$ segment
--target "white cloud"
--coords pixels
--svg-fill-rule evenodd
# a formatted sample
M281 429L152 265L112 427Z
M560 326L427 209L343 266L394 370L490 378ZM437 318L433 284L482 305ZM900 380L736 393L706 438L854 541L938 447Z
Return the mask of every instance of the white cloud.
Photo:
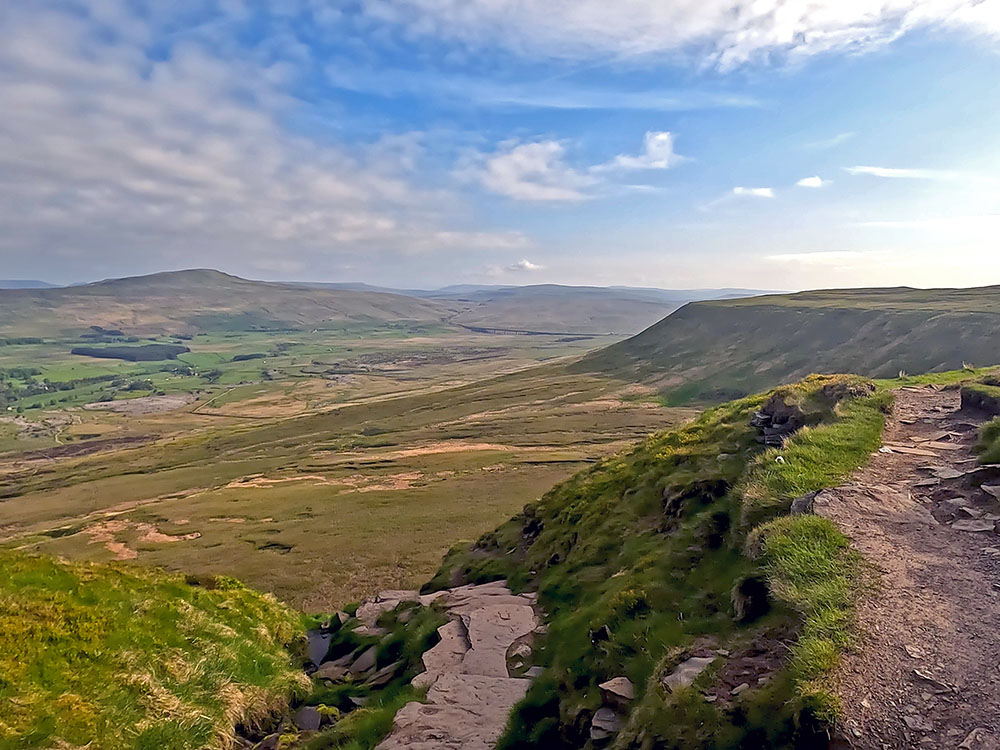
M774 198L775 196L773 189L769 187L746 187L738 186L733 188L732 193L734 196L745 197Z
M856 133L852 131L839 133L829 138L804 144L803 148L814 150L824 150L831 149L855 137Z
M778 254L766 256L764 260L780 263L790 263L811 265L834 266L840 266L854 262L873 255L869 252L847 251L827 251L823 252L792 253Z
M16 4L2 10L4 44L0 46L0 217L0 256L42 251L61 258L60 267L66 274L109 275L129 252L134 269L202 265L209 254L213 263L248 268L291 268L290 263L331 267L331 256L524 246L524 237L513 233L465 232L448 226L459 217L455 197L417 183L413 167L423 157L419 140L411 134L387 137L371 145L321 142L288 131L283 122L297 114L298 102L282 94L281 85L289 71L281 65L263 63L250 52L228 47L224 36L209 43L200 28L176 35L168 54L146 57L148 41L159 36L157 13L184 13L183 4L156 6L140 17L129 3L106 0L78 12L45 11L32 4Z
M546 140L529 143L504 142L495 153L476 156L477 165L464 169L460 173L476 178L487 190L516 200L552 202L563 201L577 201L587 199L586 189L596 183L593 178L574 169L564 162L565 146L557 141Z
M829 184L830 180L824 180L818 176L813 176L800 179L796 182L796 186L811 188L820 188Z
M507 270L515 272L529 272L543 270L544 266L533 263L527 259L523 259L506 267Z
M851 175L866 175L892 179L910 179L937 180L952 179L956 177L956 173L949 171L941 170L910 168L892 168L876 166L852 166L843 169Z
M453 40L473 48L502 47L525 56L565 59L621 58L681 52L724 69L778 55L793 59L830 51L855 51L878 48L916 29L954 29L977 35L1000 38L1000 4L995 0L885 0L875 5L869 0L680 0L620 0L612 5L603 0L362 0L367 16L403 28L410 35L426 35Z
M599 171L619 169L625 170L636 169L645 169L658 170L669 169L684 159L674 151L673 135L666 131L650 131L645 134L643 152L638 155L619 155L606 164L599 165L593 169Z
M670 112L722 108L753 108L761 106L758 100L746 94L729 92L688 89L652 89L628 91L612 88L582 87L568 84L562 80L531 80L499 81L473 76L392 68L359 66L355 61L338 60L326 66L327 79L336 87L347 91L362 92L388 98L415 97L425 100L432 98L458 107L476 107L573 110L625 110Z

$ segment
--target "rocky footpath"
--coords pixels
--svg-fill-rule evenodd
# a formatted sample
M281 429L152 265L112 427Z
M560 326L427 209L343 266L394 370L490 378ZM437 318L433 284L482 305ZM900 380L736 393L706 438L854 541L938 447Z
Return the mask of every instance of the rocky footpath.
M396 714L392 734L378 745L378 750L443 750L447 749L486 750L493 747L501 735L511 709L527 693L532 674L525 674L531 639L540 626L535 610L535 595L529 594L515 595L502 582L465 586L420 597L425 606L434 603L443 608L451 619L437 631L442 640L423 655L424 671L413 680L415 686L428 688L426 702L409 702Z
M887 426L882 449L846 484L801 500L799 511L813 511L832 520L850 537L854 546L881 575L881 585L859 605L860 643L844 657L836 679L843 709L838 746L867 750L926 747L995 750L1000 747L1000 642L995 635L1000 631L1000 466L979 466L974 451L978 429L987 415L977 408L961 408L958 391L906 387L897 392L895 412Z
M342 612L309 635L305 662L316 686L307 703L293 712L261 738L241 738L240 747L267 750L300 747L318 733L336 732L355 711L377 704L382 691L407 686L427 691L425 699L408 702L396 713L391 733L377 746L378 750L443 750L455 748L486 750L495 746L516 703L523 698L540 668L530 666L533 638L544 629L537 614L535 594L513 594L503 580L481 585L468 585L428 594L405 590L385 591L361 604L352 615Z

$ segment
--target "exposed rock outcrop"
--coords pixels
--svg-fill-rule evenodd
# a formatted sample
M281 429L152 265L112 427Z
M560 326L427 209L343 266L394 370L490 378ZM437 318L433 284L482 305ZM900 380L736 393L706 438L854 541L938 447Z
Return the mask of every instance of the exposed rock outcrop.
M532 680L510 676L507 662L508 650L537 630L539 622L534 610L535 596L530 594L515 595L501 581L482 585L469 585L422 597L443 607L453 619L438 629L441 641L423 655L424 672L414 679L413 685L429 688L426 703L410 702L396 714L392 734L378 745L378 750L458 750L490 750L498 740L514 706L527 692Z

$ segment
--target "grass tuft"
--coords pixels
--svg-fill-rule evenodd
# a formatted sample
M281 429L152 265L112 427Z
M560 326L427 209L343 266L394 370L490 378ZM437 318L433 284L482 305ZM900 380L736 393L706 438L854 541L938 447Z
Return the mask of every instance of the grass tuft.
M162 747L179 748L228 748L233 744L236 726L254 727L286 707L290 698L305 691L308 683L286 648L301 636L301 618L270 596L253 592L232 579L218 578L212 590L186 584L181 577L115 565L75 564L20 553L0 552L0 705L0 749L82 746L97 750Z

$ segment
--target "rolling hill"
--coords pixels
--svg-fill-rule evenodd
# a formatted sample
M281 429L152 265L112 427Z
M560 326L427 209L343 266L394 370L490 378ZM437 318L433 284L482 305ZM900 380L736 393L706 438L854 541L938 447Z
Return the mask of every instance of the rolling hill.
M711 289L675 290L654 288L574 286L551 284L512 286L461 284L433 290L394 289L358 283L324 283L294 282L298 285L319 288L375 292L397 294L441 302L456 311L452 323L475 329L496 329L566 334L627 335L643 330L682 305L692 301L744 297L768 293L749 289Z
M55 288L58 286L44 281L36 280L10 279L0 280L0 289L36 289Z
M657 385L674 402L722 399L739 396L816 372L855 372L866 376L889 377L905 372L933 372L960 368L965 364L986 365L996 361L1000 350L1000 286L967 289L919 289L906 288L826 290L742 299L706 301L688 304L634 337L584 357L573 368Z
M139 336L194 333L207 330L304 329L359 323L410 321L441 323L452 311L440 303L385 293L305 288L281 283L251 281L212 270L189 270L110 280L65 288L0 290L0 335L39 336L70 334L96 326Z

